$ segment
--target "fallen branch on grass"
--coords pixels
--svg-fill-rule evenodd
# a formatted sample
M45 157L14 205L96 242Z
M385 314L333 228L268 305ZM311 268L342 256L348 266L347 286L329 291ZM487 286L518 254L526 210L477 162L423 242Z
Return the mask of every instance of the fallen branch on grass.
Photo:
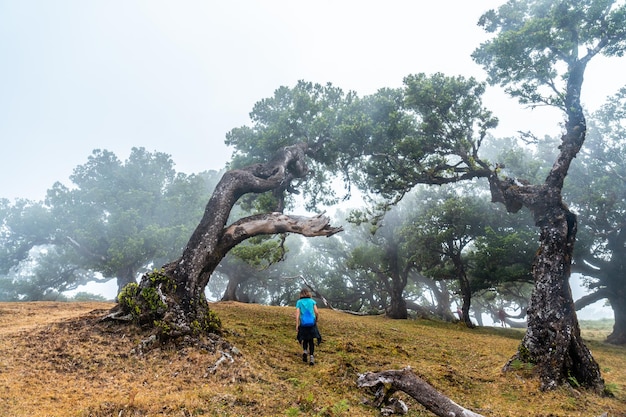
M391 395L397 391L402 391L416 400L427 409L438 416L443 417L484 417L465 408L459 405L438 391L433 387L413 373L409 366L401 370L389 370L376 373L370 372L364 374L360 374L357 381L358 387L369 387L376 391L374 405L379 408L386 404L389 400Z

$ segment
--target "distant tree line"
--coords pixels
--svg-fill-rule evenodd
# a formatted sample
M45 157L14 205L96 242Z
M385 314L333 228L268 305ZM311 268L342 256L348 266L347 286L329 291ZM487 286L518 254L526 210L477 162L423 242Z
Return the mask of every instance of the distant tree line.
M122 163L111 151L95 150L86 163L74 169L69 187L57 181L48 191L44 201L32 201L20 199L12 203L6 199L0 200L0 213L2 217L0 240L0 298L4 300L37 300L57 298L63 293L90 282L104 282L115 279L120 289L130 282L135 282L140 274L162 265L165 261L181 251L201 214L203 206L220 174L213 171L189 175L175 172L171 156L158 152L149 152L142 148L133 148L128 159Z

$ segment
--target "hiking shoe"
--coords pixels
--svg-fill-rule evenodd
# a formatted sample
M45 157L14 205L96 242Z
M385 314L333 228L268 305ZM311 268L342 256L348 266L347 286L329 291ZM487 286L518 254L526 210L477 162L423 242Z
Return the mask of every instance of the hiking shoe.
M306 363L307 361L307 354L305 351L302 355L302 361Z
M314 364L314 359L313 355L311 355L309 363L310 366L313 366Z

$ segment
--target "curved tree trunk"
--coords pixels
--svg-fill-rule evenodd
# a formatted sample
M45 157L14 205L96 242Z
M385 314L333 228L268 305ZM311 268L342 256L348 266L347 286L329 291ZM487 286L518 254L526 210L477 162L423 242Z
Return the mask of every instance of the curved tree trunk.
M586 295L582 297L575 301L575 306L576 312L596 302L604 299L608 299L610 294L605 288L601 288L594 292Z
M208 333L219 329L219 320L209 311L204 292L212 273L227 253L238 244L253 236L282 233L296 233L305 236L329 236L344 230L340 227L331 227L327 217L320 215L313 217L290 216L277 212L258 215L243 218L228 226L226 224L232 208L239 198L245 194L272 191L285 192L290 186L292 180L304 177L307 172L305 161L306 144L302 143L282 148L270 162L226 172L218 184L205 209L204 215L189 241L181 257L164 266L162 270L144 275L138 286L128 286L120 296L120 302L111 315L112 318L129 317L145 326L153 326L162 340L186 335Z
M434 315L445 321L451 322L456 320L456 319L451 310L451 300L450 293L445 280L436 281L419 273L415 274L416 282L425 284L429 289L435 300L436 305L433 308Z
M220 301L241 301L238 293L240 293L241 285L248 281L252 273L250 267L240 262L234 261L227 257L224 261L220 263L220 272L228 277L227 285L223 295Z
M612 333L607 337L606 342L611 344L622 345L626 344L626 292L624 275L626 270L626 259L621 254L626 242L626 229L622 229L617 233L608 239L608 246L612 254L611 259L605 262L595 262L596 268L587 265L584 258L579 260L576 265L576 271L584 275L595 277L599 280L599 284L595 291L582 297L575 302L575 307L577 311L589 305L601 300L608 300L613 311L614 324Z
M394 244L388 255L391 261L390 263L392 276L391 289L391 308L388 316L395 319L408 319L408 310L406 301L404 298L403 294L407 284L410 266L401 269L398 257L398 249L397 244Z
M614 325L612 333L607 338L607 343L622 345L626 344L626 258L622 255L623 251L626 246L626 228L622 227L614 235L610 237L608 243L612 253L610 262L606 271L607 277L603 281L606 285L607 298L611 304L614 314Z
M528 329L517 352L505 366L505 371L515 359L532 364L541 380L542 389L551 389L574 380L576 384L599 391L603 391L604 383L598 366L582 339L569 284L573 252L577 228L577 217L563 204L561 191L571 163L583 145L586 133L586 123L580 103L580 92L586 62L581 62L570 67L564 107L567 114L566 131L561 140L560 153L542 186L525 185L510 179L500 180L495 173L489 180L493 201L504 203L509 212L516 212L525 206L530 209L540 230L540 246L535 257L532 271L535 283L528 310Z
M603 384L598 366L582 340L569 284L570 264L576 230L576 220L574 215L565 209L554 209L552 214L548 216L552 221L541 225L540 246L533 267L533 272L536 282L531 298L528 314L528 329L518 352L513 358L534 364L541 379L543 389L551 389L568 382L569 378L575 378L577 384L599 389Z

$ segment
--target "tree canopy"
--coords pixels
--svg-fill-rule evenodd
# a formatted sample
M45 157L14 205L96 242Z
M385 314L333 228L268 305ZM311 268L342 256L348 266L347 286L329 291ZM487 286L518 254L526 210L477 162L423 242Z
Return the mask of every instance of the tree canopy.
M14 205L5 201L4 214L2 269L4 273L27 266L29 256L36 259L34 269L26 274L29 278L15 278L24 286L24 279L30 282L29 294L21 294L30 299L43 296L47 291L66 291L91 281L105 281L116 279L120 289L130 282L135 282L139 274L160 265L181 251L193 228L200 217L202 206L217 179L217 172L189 175L174 172L174 164L169 155L157 152L151 153L142 148L133 148L127 160L122 162L111 151L95 150L86 163L75 168L69 186L56 182L48 192L45 202L18 201Z

